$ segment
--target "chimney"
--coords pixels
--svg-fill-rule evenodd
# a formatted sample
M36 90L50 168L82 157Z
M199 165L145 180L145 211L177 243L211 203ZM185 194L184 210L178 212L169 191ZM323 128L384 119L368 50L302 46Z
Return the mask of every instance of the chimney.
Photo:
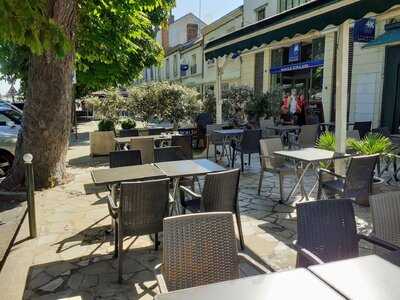
M162 27L161 32L161 36L162 46L165 52L169 47L169 27L170 26L166 25Z

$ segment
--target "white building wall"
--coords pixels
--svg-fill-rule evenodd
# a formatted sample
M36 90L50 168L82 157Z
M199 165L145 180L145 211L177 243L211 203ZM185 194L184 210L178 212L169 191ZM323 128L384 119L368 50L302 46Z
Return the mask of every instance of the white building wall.
M199 26L199 37L201 34L201 29L207 25L194 15L190 13L177 20L173 23L169 25L169 47L174 47L180 44L184 44L189 41L187 41L187 24L198 24Z
M202 83L202 72L203 54L202 45L199 45L195 48L193 48L188 51L184 52L181 56L181 63L183 64L187 64L189 65L189 69L186 74L186 76L182 77L182 83L188 86L199 87ZM192 62L192 56L196 54L196 59L197 71L195 74L191 74L191 70L190 69Z
M324 114L324 118L325 122L331 122L331 112L333 105L333 92L334 84L333 79L334 79L335 47L336 43L335 39L336 33L332 32L325 35L325 43L324 62L323 81L322 94L322 98Z
M242 55L242 59L241 78L241 82L240 80L241 85L246 86L253 88L254 87L255 67L255 53L250 53L252 54Z
M274 15L277 14L278 10L278 0L244 0L244 26L252 24L257 22L256 14L256 10L264 5L266 5L266 18Z
M205 44L206 44L211 41L228 34L241 28L243 20L242 19L242 14L234 19L228 22L214 30L207 34L204 38L204 40Z

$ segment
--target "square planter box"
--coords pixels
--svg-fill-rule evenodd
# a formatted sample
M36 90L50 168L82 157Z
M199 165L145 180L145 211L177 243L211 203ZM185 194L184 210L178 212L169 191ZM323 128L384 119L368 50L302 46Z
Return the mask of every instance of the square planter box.
M90 155L92 156L109 155L109 153L115 150L115 140L114 142L115 135L114 131L96 131L90 133Z

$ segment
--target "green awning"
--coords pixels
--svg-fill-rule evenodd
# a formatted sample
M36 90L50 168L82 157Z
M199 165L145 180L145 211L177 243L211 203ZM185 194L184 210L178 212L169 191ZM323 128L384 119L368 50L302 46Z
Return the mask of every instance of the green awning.
M379 14L384 12L396 5L400 5L400 0L360 0L360 1L338 8L329 11L289 25L246 39L223 46L218 49L219 43L223 44L228 42L226 37L215 40L205 47L206 51L205 56L206 60L208 60L234 53L239 53L243 51L269 44L275 41L279 41L285 38L292 38L298 35L303 35L313 31L321 31L331 25L337 26L343 23L347 20L352 19L356 20L362 18L369 13L374 13ZM235 38L245 37L250 32L244 31L245 28L240 30L236 33ZM258 28L258 30L267 29L267 28ZM211 52L206 50L212 48ZM268 18L265 24L268 24Z
M400 43L400 26L397 26L398 28L388 30L383 34L379 36L375 39L367 43L363 48L368 48L386 45L392 45L390 44Z

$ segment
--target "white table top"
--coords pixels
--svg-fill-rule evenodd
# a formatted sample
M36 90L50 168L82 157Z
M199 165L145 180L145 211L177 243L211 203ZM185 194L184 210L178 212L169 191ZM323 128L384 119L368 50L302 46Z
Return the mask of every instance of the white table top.
M393 264L375 255L361 257L334 262L316 266L308 267L311 271L347 298L355 300L367 300L371 299L378 300L400 299L400 267Z
M322 300L345 299L306 269L297 269L292 271L282 272L265 275L254 276L245 278L197 287L172 292L156 296L155 300L247 300L290 300L295 299Z
M350 157L350 154L338 153L331 151L315 148L304 148L299 150L286 150L274 152L274 154L280 156L300 161L309 162L316 162L329 160L340 159Z

